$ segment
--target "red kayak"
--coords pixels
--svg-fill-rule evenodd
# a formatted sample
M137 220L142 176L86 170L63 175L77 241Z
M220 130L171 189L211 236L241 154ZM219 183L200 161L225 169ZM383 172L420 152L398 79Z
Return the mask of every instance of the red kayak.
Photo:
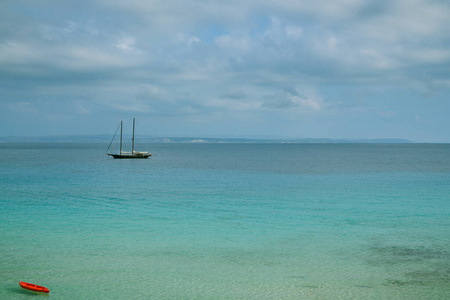
M19 283L22 288L37 292L40 292L49 293L49 289L45 287L29 283L23 282L20 281Z

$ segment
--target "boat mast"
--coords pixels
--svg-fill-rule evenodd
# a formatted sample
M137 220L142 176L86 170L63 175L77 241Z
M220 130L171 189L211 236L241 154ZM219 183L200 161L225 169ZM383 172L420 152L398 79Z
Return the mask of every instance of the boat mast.
M120 155L122 155L122 135L123 121L121 121L121 125L119 126L121 126L120 137Z
M133 129L132 144L132 154L134 154L134 146L135 130L135 118L133 118Z

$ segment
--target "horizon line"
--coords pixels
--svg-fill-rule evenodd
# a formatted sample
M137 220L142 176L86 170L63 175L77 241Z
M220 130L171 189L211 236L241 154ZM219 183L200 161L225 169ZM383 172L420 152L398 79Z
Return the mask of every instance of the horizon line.
M258 143L256 142L298 143L400 143L416 143L439 144L448 144L449 142L419 142L401 138L293 138L271 137L227 137L219 136L215 137L207 136L163 136L141 135L137 135L140 139L140 143L150 142L161 143L215 143L237 141ZM112 140L110 134L89 134L87 135L59 135L37 136L0 136L0 142L104 142Z

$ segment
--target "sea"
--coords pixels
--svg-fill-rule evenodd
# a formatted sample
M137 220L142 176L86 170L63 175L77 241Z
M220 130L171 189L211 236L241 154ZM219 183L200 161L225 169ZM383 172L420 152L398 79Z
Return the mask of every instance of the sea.
M176 143L140 144L138 150L150 150L153 156L148 159L116 160L105 154L107 143L5 143L0 143L0 299L149 299L450 299L450 144L376 144ZM20 288L19 280L49 287L50 294L38 294Z

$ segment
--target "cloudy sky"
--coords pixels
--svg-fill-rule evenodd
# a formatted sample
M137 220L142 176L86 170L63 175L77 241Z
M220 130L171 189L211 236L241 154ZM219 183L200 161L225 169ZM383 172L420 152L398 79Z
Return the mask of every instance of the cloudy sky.
M28 136L113 134L121 118L129 127L133 116L137 119L138 133L158 136L312 138L404 138L419 142L450 142L450 2L433 0L232 0L140 0L40 1L1 0L0 5L0 136Z

